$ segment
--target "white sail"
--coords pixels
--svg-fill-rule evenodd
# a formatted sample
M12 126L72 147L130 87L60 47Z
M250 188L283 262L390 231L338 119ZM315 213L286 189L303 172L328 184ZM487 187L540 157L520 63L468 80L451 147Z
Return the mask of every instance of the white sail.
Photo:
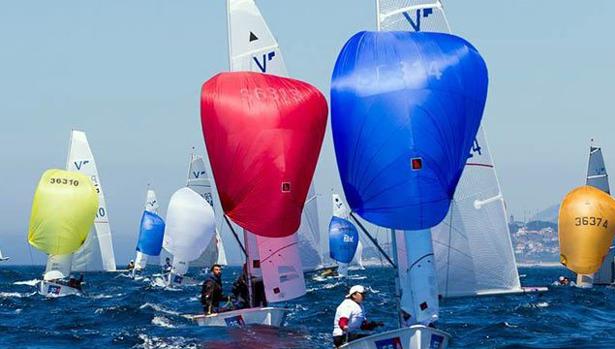
M284 76L289 76L277 41L265 21L261 13L253 0L228 0L228 20L230 71L248 71L259 72ZM292 247L300 253L301 261L305 264L303 270L313 270L322 264L322 255L320 245L320 226L318 213L317 194L312 183L309 189L307 201L302 214L301 222L298 232L299 244Z
M199 258L191 264L196 267L210 267L214 264L227 265L225 249L219 232L228 229L226 224L222 215L222 209L219 200L214 200L214 198L211 181L207 173L205 162L201 156L192 155L189 167L189 171L187 183L187 187L191 189L203 197L213 208L216 215L216 232Z
M112 237L108 217L108 213L102 188L95 161L89 146L85 133L81 131L72 130L66 168L70 171L80 172L90 177L99 195L99 205L94 224L94 231L91 231L82 248L73 255L72 262L72 270L77 271L116 271L116 265L112 241Z
M258 263L262 276L267 301L271 303L287 301L304 295L306 292L305 282L300 257L297 250L298 242L298 237L296 233L289 236L281 238L264 238L251 234L252 236L256 236L256 241L259 257Z
M610 194L610 190L606 168L601 148L591 144L590 149L586 181L586 185L595 187L609 194ZM607 285L612 283L615 277L614 262L615 262L614 257L615 249L612 245L598 272L593 275L593 283L599 285Z
M600 147L596 147L592 145L590 147L590 151L588 163L588 167L586 179L586 185L592 186L597 188L609 194L610 194L610 190L609 186L608 177L601 149Z
M53 271L58 271L62 273L66 277L70 276L73 257L73 254L68 254L66 255L49 255L46 266L45 273Z
M359 239L356 251L353 259L350 264L349 263L348 269L353 270L364 270L365 268L364 264L363 263L363 243Z
M158 214L159 204L157 200L156 194L154 190L150 189L148 189L146 195L146 202L145 200L144 210L154 213Z
M1 249L0 251L0 261L5 261L11 259L8 257L3 256Z
M209 203L197 193L189 188L182 188L175 192L171 197L167 211L167 217L163 245L164 249L173 255L173 267L172 274L181 279L188 269L189 262L197 259L203 252L209 242L215 234L215 220L213 209ZM172 282L182 283L172 278L171 278Z
M481 126L478 133L462 176L458 185L448 214L441 224L432 229L432 234L440 294L446 297L521 292L521 288L509 231L504 201L494 166L485 137L485 132ZM378 26L380 30L393 30L451 32L441 2L433 0L377 0Z
M288 75L281 52L279 48L278 44L253 0L228 0L228 24L230 59L230 71L250 71L266 73L284 76Z

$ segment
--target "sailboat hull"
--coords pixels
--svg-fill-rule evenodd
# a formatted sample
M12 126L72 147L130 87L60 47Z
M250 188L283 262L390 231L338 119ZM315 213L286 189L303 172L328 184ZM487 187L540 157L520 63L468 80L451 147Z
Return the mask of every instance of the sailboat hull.
M443 349L448 348L448 343L450 339L450 335L443 331L421 325L415 325L410 327L379 333L353 341L342 346L339 348L352 349L367 349L390 348L419 349Z
M82 295L82 291L75 288L60 284L46 281L40 281L37 286L39 294L48 297L54 298L67 296L74 295Z
M229 327L239 327L247 325L263 325L277 327L281 327L285 319L288 310L283 308L266 307L262 308L249 308L208 315L187 315L186 317L194 321L200 326Z

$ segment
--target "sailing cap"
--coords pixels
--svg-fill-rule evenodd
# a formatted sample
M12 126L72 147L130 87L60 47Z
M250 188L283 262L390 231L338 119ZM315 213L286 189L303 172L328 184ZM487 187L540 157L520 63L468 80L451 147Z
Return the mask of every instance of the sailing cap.
M351 287L348 293L345 297L346 298L350 298L352 294L357 293L365 293L365 289L363 286L359 285L355 285Z

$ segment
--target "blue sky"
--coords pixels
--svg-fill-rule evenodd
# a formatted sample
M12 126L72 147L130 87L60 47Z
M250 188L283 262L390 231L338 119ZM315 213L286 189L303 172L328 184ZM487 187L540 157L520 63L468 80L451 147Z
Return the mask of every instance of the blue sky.
M64 167L70 130L74 128L86 131L97 162L108 205L118 262L124 263L132 256L147 183L152 183L164 207L173 191L185 184L190 147L204 153L199 117L199 93L201 84L213 75L228 68L225 2L221 0L191 1L41 1L7 1L0 12L0 173L0 248L16 263L31 263L26 237L33 191L42 172L49 167ZM615 12L614 1L603 0L584 6L572 1L525 1L453 0L444 2L453 32L471 41L484 56L490 71L490 86L484 124L509 211L519 217L557 202L572 188L583 183L590 137L595 137L603 147L607 168L615 163L615 123L611 105L615 75L615 42L610 24ZM348 38L357 31L375 28L375 6L373 0L256 0L280 44L291 76L313 83L328 95L329 79L337 53ZM331 152L331 146L326 144L322 152ZM43 262L36 254L34 262Z

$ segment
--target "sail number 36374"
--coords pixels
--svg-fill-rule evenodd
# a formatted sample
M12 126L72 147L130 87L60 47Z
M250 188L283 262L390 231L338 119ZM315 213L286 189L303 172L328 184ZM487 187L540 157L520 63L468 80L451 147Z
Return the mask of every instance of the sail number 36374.
M601 227L608 228L608 220L600 217L575 217L575 226L597 226Z
M79 185L79 181L74 179L58 178L50 178L50 183L53 184L66 184L70 185L77 186Z

